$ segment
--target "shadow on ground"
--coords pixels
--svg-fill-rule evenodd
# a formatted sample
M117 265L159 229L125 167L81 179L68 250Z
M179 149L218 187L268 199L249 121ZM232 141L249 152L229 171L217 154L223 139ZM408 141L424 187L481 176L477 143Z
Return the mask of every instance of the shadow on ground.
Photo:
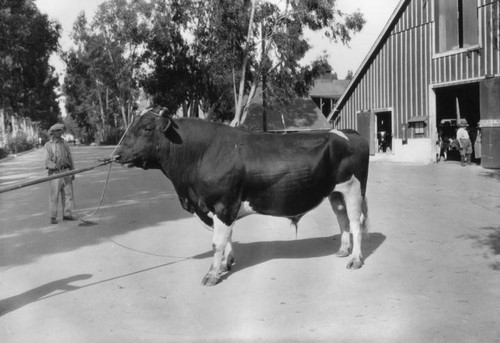
M55 291L63 291L66 292L82 288L77 286L72 286L70 283L77 281L89 279L93 276L89 274L80 274L48 283L12 297L0 300L0 317L8 313L45 298Z
M498 227L488 227L480 228L479 231L482 234L473 234L464 236L465 238L474 240L476 245L481 248L487 248L494 256L500 255L500 226ZM490 267L494 270L500 271L500 262L490 262Z
M220 280L224 280L232 274L242 271L247 268L255 266L276 259L294 259L315 258L333 255L339 250L341 239L339 234L333 236L319 237L286 241L268 241L245 243L234 242L233 245L236 261L230 273L225 274ZM362 251L365 261L382 245L386 238L385 234L379 233L369 233L364 237ZM206 252L192 257L194 259L202 259L214 256L211 250Z
M96 208L108 174L108 167L78 175L75 182L76 215L89 219L93 226L79 226L79 222L63 222L59 212L59 224L53 225L49 224L47 195L48 197L47 183L2 194L0 210L1 221L0 242L0 267L10 267L29 263L43 256L75 250L82 247L98 244L109 238L157 225L191 217L192 215L181 208L176 194L170 181L158 171L144 171L140 169L129 169L114 165L111 171L109 181L101 207L95 216L86 217ZM26 170L39 160L40 151L36 151L32 154L16 161L2 164L2 173L10 168L8 175L15 175L21 169ZM79 167L84 167L88 164L95 164L98 155L104 154L101 149L80 148L73 152Z
M500 170L484 169L480 174L480 176L490 179L493 179L498 181L499 183L500 181Z

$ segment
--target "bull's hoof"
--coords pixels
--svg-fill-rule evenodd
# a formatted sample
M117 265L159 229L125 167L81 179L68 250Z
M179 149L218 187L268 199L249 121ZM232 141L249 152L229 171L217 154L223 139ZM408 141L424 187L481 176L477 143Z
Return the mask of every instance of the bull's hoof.
M339 249L337 253L336 254L337 257L341 257L341 258L349 256L349 250L347 249L341 249L343 248Z
M209 273L203 278L202 283L202 285L205 286L213 286L220 282L220 277L214 275L210 273Z
M359 269L362 267L363 263L363 259L361 258L352 258L348 263L346 267L348 269L354 270Z

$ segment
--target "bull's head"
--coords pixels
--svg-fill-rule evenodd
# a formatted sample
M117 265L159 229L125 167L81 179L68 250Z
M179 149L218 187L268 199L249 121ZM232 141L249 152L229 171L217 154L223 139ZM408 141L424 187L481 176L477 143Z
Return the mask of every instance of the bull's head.
M165 134L169 129L172 124L172 119L163 111L156 113L151 109L147 109L134 119L125 133L123 138L114 155L115 160L123 164L130 164L144 169L153 168L160 168L160 163L158 153L160 149L165 143Z

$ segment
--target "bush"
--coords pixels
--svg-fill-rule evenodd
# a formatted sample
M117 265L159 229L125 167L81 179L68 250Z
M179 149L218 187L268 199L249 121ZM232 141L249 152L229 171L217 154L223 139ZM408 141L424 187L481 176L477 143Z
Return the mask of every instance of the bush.
M15 154L32 149L34 146L33 142L28 141L28 137L25 133L21 133L14 137L15 138L10 137L8 138L6 146L6 150L10 152Z
M7 157L8 153L5 149L1 148L0 149L0 159Z

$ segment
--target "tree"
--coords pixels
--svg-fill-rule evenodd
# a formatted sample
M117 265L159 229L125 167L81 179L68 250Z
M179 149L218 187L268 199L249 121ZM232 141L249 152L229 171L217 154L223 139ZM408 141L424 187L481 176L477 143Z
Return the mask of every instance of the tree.
M321 30L333 41L349 42L352 34L361 30L365 22L361 13L346 14L337 9L335 0L286 1L286 5L281 8L273 1L241 0L237 1L220 0L216 1L197 1L198 6L192 6L195 20L194 27L194 48L208 65L204 70L216 70L217 74L209 73L211 83L227 82L230 74L233 88L234 110L233 126L239 126L244 120L248 107L259 84L261 88L264 108L267 102L287 102L294 96L304 96L320 71L311 67L300 67L299 62L310 48L303 35L304 29ZM223 66L225 70L221 71L217 68L210 69L210 65ZM318 67L324 63L312 64Z
M185 6L175 1L168 3L162 0L153 1L153 6L151 14L151 29L145 40L145 48L143 56L145 60L149 61L150 72L143 76L140 83L145 90L152 98L154 103L162 107L172 114L182 107L185 116L193 116L195 105L199 101L198 92L199 79L204 76L200 71L197 61L187 41L183 32L186 27L188 18L185 14Z
M360 30L365 22L360 13L344 14L335 8L335 0L288 1L284 8L277 6L276 1L224 0L193 0L185 1L173 0L167 1L155 1L155 14L152 19L153 27L147 46L148 58L152 59L152 72L142 81L147 91L153 95L155 101L172 112L182 106L185 110L199 105L210 118L217 120L232 120L232 125L237 126L244 122L250 104L259 88L264 102L286 102L296 95L305 96L315 77L327 68L327 61L322 59L305 68L298 64L309 48L303 34L305 26L314 30L323 30L329 38L347 43L352 33Z
M92 78L90 77L89 66L85 63L79 57L75 51L71 51L63 55L66 63L67 70L62 89L66 97L65 105L68 114L67 123L71 123L71 132L85 143L88 143L96 140L100 141L102 138L95 134L98 130L100 121L99 110L96 99L96 89Z
M73 28L73 39L77 46L76 50L68 52L66 62L81 66L69 69L67 77L69 83L73 82L86 95L76 94L68 90L67 97L73 97L70 101L74 110L78 104L80 110L87 111L89 122L96 126L97 140L106 141L114 136L113 131L120 121L126 128L132 119L135 103L139 93L139 78L142 72L143 60L143 46L145 37L149 32L150 3L143 0L107 0L100 5L92 22L88 23L84 13L80 14ZM85 74L77 73L81 68L85 70ZM74 71L77 75L71 75Z
M52 53L57 51L61 28L59 24L48 20L47 16L40 13L32 0L1 0L0 5L0 77L1 81L0 104L0 111L8 110L22 117L27 117L35 121L40 121L42 127L47 128L57 120L59 111L55 89L58 85L54 70L49 64L49 58Z

